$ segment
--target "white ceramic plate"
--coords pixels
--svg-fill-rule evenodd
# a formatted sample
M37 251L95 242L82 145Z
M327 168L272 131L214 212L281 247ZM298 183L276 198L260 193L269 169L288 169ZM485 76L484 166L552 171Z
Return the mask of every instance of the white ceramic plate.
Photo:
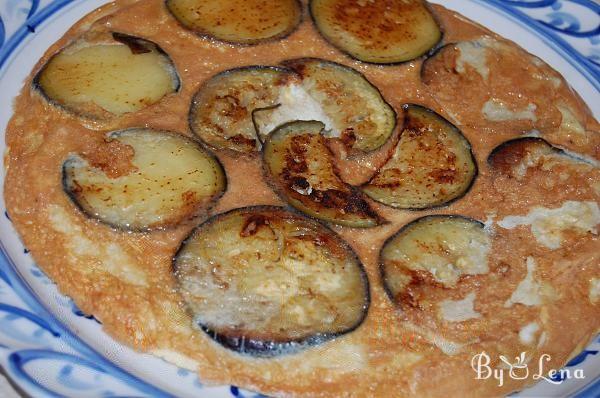
M117 343L104 333L96 320L83 316L70 299L59 294L54 285L36 266L19 240L8 218L2 200L0 213L0 366L18 390L34 397L180 396L185 397L255 397L261 395L242 391L232 386L208 388L202 385L194 373L180 369L154 357L137 353ZM592 108L596 118L600 117L600 4L591 0L435 0L513 40L557 69ZM47 48L81 17L107 0L0 0L0 131L4 131L12 112L12 100L18 93L26 76ZM522 392L519 396L565 396L600 397L600 338L594 342L565 368L573 375L577 368L583 372L585 379L555 377L553 383L543 380L534 387ZM4 150L4 134L0 135L0 147Z

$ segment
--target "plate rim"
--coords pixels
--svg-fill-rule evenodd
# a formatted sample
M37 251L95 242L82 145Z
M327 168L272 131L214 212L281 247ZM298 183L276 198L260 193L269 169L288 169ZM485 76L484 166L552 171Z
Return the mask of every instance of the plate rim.
M501 13L539 38L556 52L582 75L600 93L600 64L595 64L561 37L559 33L565 31L551 27L547 24L529 16L518 8L535 8L551 6L562 1L580 4L600 15L600 3L590 0L472 0L496 13ZM59 330L67 343L77 351L85 353L87 358L91 357L97 361L101 361L104 368L109 369L116 376L129 383L135 383L135 389L153 396L169 397L173 395L129 372L100 353L78 336L47 307L22 275L5 248L4 242L0 239L0 278L9 285L32 311L36 310L36 315L48 321L53 330ZM84 0L52 0L44 8L39 8L40 0L30 0L31 7L24 23L6 40L5 28L0 17L0 72L2 72L15 50L19 48L27 38L35 33L36 28L70 4L82 2ZM591 396L600 393L600 375L571 394L577 397ZM42 393L54 396L53 392L34 382L29 386ZM240 396L236 387L230 386L231 395ZM600 26L588 36L600 36Z

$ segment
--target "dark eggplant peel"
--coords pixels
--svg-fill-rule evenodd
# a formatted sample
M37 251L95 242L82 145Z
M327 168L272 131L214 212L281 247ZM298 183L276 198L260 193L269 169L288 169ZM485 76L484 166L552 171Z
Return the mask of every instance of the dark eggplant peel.
M240 353L261 357L269 357L296 352L303 348L320 343L353 330L361 324L369 308L369 285L364 269L350 247L334 233L319 223L277 207L261 206L233 210L213 217L198 227L184 242L173 261L174 274L180 291L196 325L223 346Z
M73 154L63 163L63 188L75 204L86 214L116 228L133 231L142 231L170 227L194 218L206 211L210 204L220 197L226 188L226 179L225 172L218 160L196 142L178 134L147 129L131 129L110 133L107 138L107 145L119 146L119 152L127 152L126 158L127 166L121 170L115 168L116 159L87 159L82 156Z

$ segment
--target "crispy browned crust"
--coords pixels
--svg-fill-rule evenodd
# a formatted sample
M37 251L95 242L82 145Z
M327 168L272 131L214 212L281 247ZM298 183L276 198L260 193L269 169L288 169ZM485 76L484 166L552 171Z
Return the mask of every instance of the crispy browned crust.
M268 360L237 356L194 328L175 288L171 267L172 256L194 226L187 222L171 230L148 233L124 233L87 218L72 205L61 188L61 165L70 153L91 153L103 145L103 135L97 131L141 126L190 134L186 118L193 95L204 81L220 71L248 64L277 65L281 60L310 55L343 63L347 59L327 45L307 20L284 42L271 42L252 47L233 47L197 37L168 16L162 0L118 0L88 15L47 51L38 63L15 102L15 113L7 129L6 177L4 191L8 212L26 246L42 269L84 311L102 320L104 330L121 342L143 352L170 351L186 356L188 365L196 368L203 382L232 384L277 396L314 397L365 396L500 396L532 384L534 380L506 380L502 388L493 380L475 380L470 366L473 354L485 351L497 362L499 353L512 358L526 350L535 364L542 353L552 356L547 368L560 368L595 336L600 327L599 304L588 297L591 280L600 274L600 239L592 233L566 232L564 245L554 251L537 243L528 226L507 230L494 225L490 275L464 277L455 289L429 289L431 306L418 300L430 317L436 316L435 302L461 299L470 293L476 293L475 309L482 317L462 323L444 322L444 338L461 344L462 349L454 355L445 354L430 338L435 325L424 321L419 331L402 316L383 290L379 273L378 255L383 242L411 220L437 211L412 213L386 208L375 208L390 223L365 230L336 227L336 232L352 247L364 265L371 284L371 307L363 324L353 332L303 352ZM109 123L90 123L63 113L31 89L32 78L54 53L92 28L102 30L109 24L112 30L150 39L169 53L181 76L181 92L134 114L127 114ZM534 205L556 209L568 200L598 202L598 169L567 160L531 166L519 181L494 172L485 160L496 146L521 134L521 125L484 123L477 112L481 104L466 106L455 100L458 122L480 165L480 175L467 196L444 209L444 213L462 215L479 220L499 220L510 215L526 215ZM600 154L599 126L581 99L564 83L555 89L543 82L532 88L529 74L520 72L518 86L542 96L545 110L541 135L552 144L594 157ZM452 120L445 102L439 100L437 87L423 85L419 78L420 60L410 64L382 67L361 65L361 71L396 109L406 102L418 102ZM217 155L228 175L228 190L211 211L211 215L247 205L284 205L261 176L260 158L236 157L220 151ZM526 258L536 259L536 276L555 293L538 306L515 305L507 309L503 305L526 274ZM431 6L449 43L493 34L439 6ZM563 132L555 105L560 101L568 106L587 132L577 136ZM521 327L535 321L546 334L544 345L523 345L518 336ZM512 65L533 68L530 56L520 49ZM117 248L123 253L116 270L105 260ZM535 69L556 75L546 64ZM496 80L494 90L511 89ZM131 24L133 15L139 23Z

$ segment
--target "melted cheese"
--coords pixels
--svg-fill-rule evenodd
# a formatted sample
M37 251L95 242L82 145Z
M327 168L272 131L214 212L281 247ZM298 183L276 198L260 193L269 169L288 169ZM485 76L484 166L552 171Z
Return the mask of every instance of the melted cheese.
M535 260L531 257L527 257L527 276L519 284L509 299L505 302L504 307L510 307L515 304L522 304L528 306L536 306L542 304L541 289L541 285L535 279L534 274L536 266Z
M405 326L407 329L412 331L421 335L426 339L432 344L439 348L444 354L451 356L455 355L460 353L468 343L466 344L446 339L443 335L433 332L430 330L423 328L411 323L407 323Z
M172 363L181 368L187 369L193 371L197 371L198 362L180 353L167 349L159 349L151 351L152 354L165 360L168 362Z
M62 233L65 237L65 244L68 250L71 254L69 260L74 266L81 265L79 268L84 272L96 270L109 273L123 281L129 284L147 286L147 279L145 273L136 267L134 259L129 256L121 246L115 243L102 243L97 241L93 241L85 235L82 229L72 218L65 209L59 206L53 205L48 207L48 215L52 228L56 231Z
M589 298L592 303L596 304L600 302L600 278L593 278L590 282Z
M519 334L519 338L522 343L528 345L535 343L535 334L539 331L540 327L537 323L533 322L526 325L520 329Z
M594 234L598 234L596 226L600 221L600 210L596 202L589 201L585 202L575 201L566 201L562 207L553 209L538 207L533 208L527 216L509 216L498 222L499 226L505 229L512 229L522 225L526 225L531 226L531 231L538 242L548 248L552 249L556 249L560 248L563 242L563 232L567 230L575 230L584 233L590 232Z
M449 322L462 322L467 320L482 317L479 313L474 310L474 301L477 295L473 292L467 295L463 300L444 300L439 305L439 311L442 318Z
M461 74L465 74L467 72L466 65L468 65L474 69L484 80L487 80L489 75L489 69L487 65L486 43L492 40L490 37L485 37L474 41L464 41L457 44L456 45L460 53L459 57L456 60L456 71Z
M574 133L580 135L585 135L585 129L579 121L571 110L564 104L561 103L557 105L557 109L561 112L562 118L560 128L561 132L570 133Z
M303 358L298 365L300 368L308 372L318 369L331 370L335 370L344 373L348 373L358 371L367 367L368 361L368 352L365 346L361 344L351 343L349 342L345 344L331 344L318 349L312 356Z
M526 109L519 111L513 111L509 109L505 103L497 99L493 98L487 101L486 101L482 108L482 112L485 118L490 121L497 122L520 120L530 120L534 122L538 120L535 114L537 107L535 104L529 103Z
M261 127L262 133L267 134L272 131L277 127L287 122L298 120L312 121L311 120L319 121L325 124L325 130L331 132L331 136L339 137L340 131L334 131L334 123L324 111L320 103L310 96L310 94L300 85L288 85L282 89L278 101L280 105L270 115L269 123Z

